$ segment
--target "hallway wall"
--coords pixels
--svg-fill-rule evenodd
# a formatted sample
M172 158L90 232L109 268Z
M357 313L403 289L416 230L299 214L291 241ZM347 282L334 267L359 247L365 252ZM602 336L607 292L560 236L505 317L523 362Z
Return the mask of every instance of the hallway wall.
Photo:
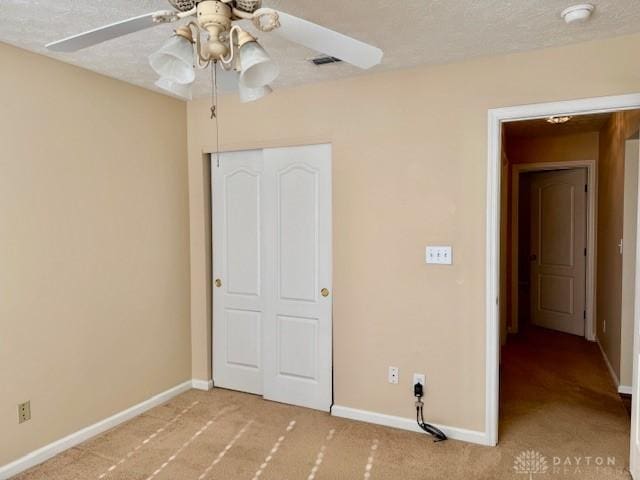
M638 184L640 149L640 142L637 138L625 142L624 206L623 237L626 248L623 249L622 266L621 344L620 373L620 384L626 386L632 386L633 364L633 335L636 281L636 256L638 200Z
M513 164L548 163L589 160L598 160L599 131L587 132L548 136L524 137L508 137L506 142L508 159Z
M614 113L600 133L600 158L598 172L598 200L596 285L597 285L596 307L597 313L597 337L616 377L620 385L631 385L631 380L628 367L625 371L625 377L621 379L621 356L623 339L633 335L632 327L626 322L623 331L622 312L622 273L623 257L620 250L619 243L623 237L624 199L625 171L625 140L637 130L640 123L640 110Z

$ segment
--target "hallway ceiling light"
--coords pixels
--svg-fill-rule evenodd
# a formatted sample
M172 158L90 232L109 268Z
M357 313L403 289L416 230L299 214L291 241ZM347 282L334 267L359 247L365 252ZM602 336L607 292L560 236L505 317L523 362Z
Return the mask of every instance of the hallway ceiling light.
M547 122L553 124L562 124L566 123L572 119L572 117L570 116L552 116L547 118Z
M577 23L581 23L589 20L595 9L595 6L591 4L578 4L569 7L562 11L561 16L567 24Z
M224 70L240 72L239 83L246 88L242 91L244 99L258 99L272 91L268 86L279 75L279 68L255 38L240 27L239 22L251 24L256 31L266 33L273 32L288 40L364 69L368 69L380 63L383 56L382 50L342 34L274 9L262 7L262 0L168 0L174 9L159 11L135 17L76 35L45 45L49 50L57 52L72 52L161 24L190 19L188 23L179 27L171 38L148 59L152 67L160 77L159 88L167 88L176 95L178 89L189 95L188 91L177 85L190 85L195 79L195 68L204 69L219 63ZM340 10L335 10L335 15L340 18Z

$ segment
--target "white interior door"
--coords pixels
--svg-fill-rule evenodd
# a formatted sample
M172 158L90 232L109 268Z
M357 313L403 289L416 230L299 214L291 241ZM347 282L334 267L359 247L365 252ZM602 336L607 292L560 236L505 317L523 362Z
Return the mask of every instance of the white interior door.
M221 154L218 168L213 160L212 176L213 226L213 273L214 277L213 298L213 366L215 386L259 394L263 392L263 370L262 366L265 293L264 247L262 238L263 218L263 162L261 150Z
M267 198L265 202L266 233L265 238L270 253L267 257L268 285L268 315L265 320L264 381L264 396L268 399L328 411L332 402L332 332L331 235L331 148L328 144L301 147L268 149L264 151Z
M532 174L531 189L531 295L532 324L581 336L585 335L586 261L586 195L587 173L585 168L545 172Z

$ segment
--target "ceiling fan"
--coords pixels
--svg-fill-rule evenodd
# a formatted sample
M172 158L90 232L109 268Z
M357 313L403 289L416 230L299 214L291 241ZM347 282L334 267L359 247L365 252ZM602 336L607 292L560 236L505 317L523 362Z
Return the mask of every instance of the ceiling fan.
M161 76L155 86L185 98L191 98L191 87L195 79L195 69L218 65L225 71L233 72L237 79L241 102L254 101L272 92L269 85L279 75L279 68L256 39L243 28L250 22L260 32L273 32L286 39L364 69L371 68L381 62L383 53L380 49L326 28L277 10L262 7L262 0L168 0L175 10L163 10L135 17L69 37L46 45L49 50L57 52L72 52L161 24L187 19L192 19L177 28L174 35L157 51L149 57L150 66Z

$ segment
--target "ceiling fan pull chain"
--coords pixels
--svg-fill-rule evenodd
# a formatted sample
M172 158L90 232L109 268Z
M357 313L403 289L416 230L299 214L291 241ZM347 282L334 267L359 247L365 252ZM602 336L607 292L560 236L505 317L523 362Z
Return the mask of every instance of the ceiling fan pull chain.
M211 61L210 65L211 71L211 114L211 119L217 118L217 97L216 93L217 87L217 81L216 62Z

